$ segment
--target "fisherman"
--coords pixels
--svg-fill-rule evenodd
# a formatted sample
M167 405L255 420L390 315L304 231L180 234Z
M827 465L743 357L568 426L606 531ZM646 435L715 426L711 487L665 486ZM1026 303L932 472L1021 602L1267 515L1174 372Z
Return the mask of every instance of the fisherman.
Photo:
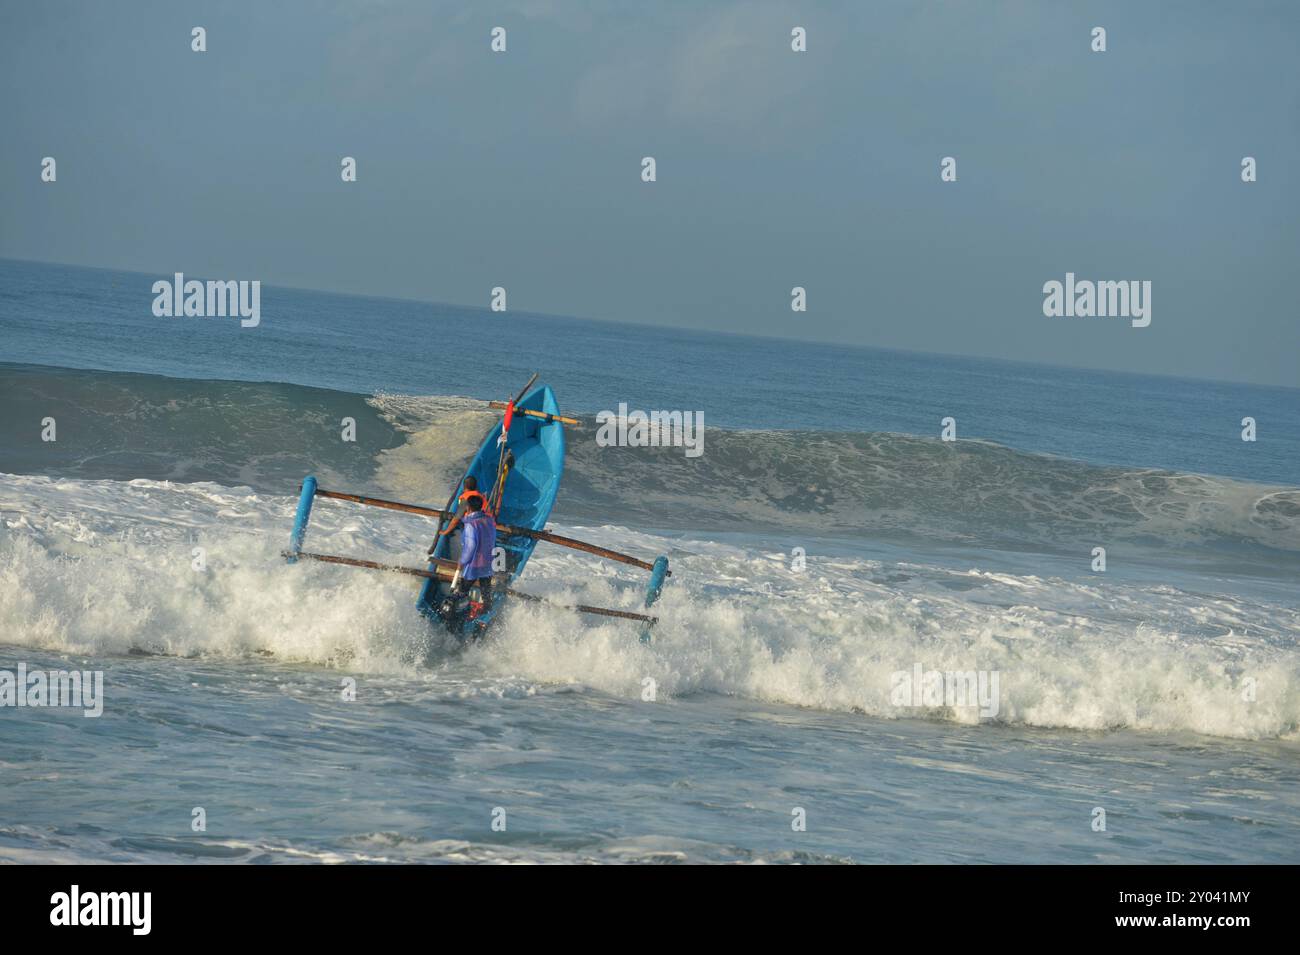
M470 616L478 616L492 609L492 590L493 558L496 542L496 523L485 508L482 495L477 493L465 498L467 510L463 522L462 544L459 560L459 586L463 591L474 585L478 586L480 607Z
M471 475L464 478L462 492L459 497L456 512L446 528L440 532L440 536L445 536L452 533L462 521L467 511L467 502L471 497L476 498L485 504L486 500L485 496L479 491L476 478Z

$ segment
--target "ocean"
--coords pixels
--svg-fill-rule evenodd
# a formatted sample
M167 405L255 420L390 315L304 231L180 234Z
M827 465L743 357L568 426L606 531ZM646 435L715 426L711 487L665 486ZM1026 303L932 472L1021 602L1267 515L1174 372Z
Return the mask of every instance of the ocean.
M1300 389L1100 372L263 287L257 328L233 318L157 318L150 275L0 259L0 673L59 669L103 672L102 717L65 707L0 706L0 861L265 862L1300 862ZM300 481L309 472L325 487L439 507L495 416L484 400L508 398L537 370L583 427L573 431L552 529L646 558L667 553L674 569L650 644L630 624L515 602L490 638L464 649L418 616L410 577L283 561ZM419 567L434 526L425 518L318 500L308 536L311 549ZM542 543L518 586L560 602L638 609L644 573ZM619 407L703 413L705 449L599 447L596 416ZM936 674L977 673L988 698L898 696ZM1242 441L1244 417L1255 419L1258 440ZM944 418L954 419L957 441L939 439Z

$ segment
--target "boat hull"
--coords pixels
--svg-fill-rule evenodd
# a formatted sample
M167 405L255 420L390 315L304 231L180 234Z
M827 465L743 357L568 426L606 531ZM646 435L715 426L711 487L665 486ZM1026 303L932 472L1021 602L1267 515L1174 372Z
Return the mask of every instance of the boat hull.
M500 508L496 516L498 523L531 530L543 530L557 496L564 465L565 441L563 424L517 413L524 409L557 416L560 412L553 391L543 383L532 387L517 403L506 445L515 461L505 478ZM416 603L421 613L463 638L480 635L501 613L506 600L506 589L523 570L537 542L532 538L498 532L498 550L494 556L494 597L492 610L474 615L468 599L452 596L450 581L427 579L422 587ZM467 477L474 476L477 488L493 498L501 450L498 445L504 422L500 422L489 432L450 497L446 510L454 512ZM428 570L437 570L437 560L454 560L459 550L459 533L441 534L447 524L443 521Z

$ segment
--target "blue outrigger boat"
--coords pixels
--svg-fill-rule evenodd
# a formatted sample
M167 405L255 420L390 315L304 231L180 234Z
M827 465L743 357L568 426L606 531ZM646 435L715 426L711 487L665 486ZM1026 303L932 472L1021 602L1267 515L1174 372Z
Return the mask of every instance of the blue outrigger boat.
M566 426L579 426L580 422L561 414L553 391L534 376L513 401L489 403L506 414L488 433L442 510L322 489L313 475L303 481L289 549L282 553L289 563L304 559L407 574L424 578L416 603L419 613L463 639L481 636L501 614L508 597L534 601L542 599L512 588L539 541L547 541L635 566L651 572L643 605L648 608L657 600L670 570L665 555L650 563L595 545L551 533L544 529L557 496L564 466ZM428 552L425 571L354 558L305 552L303 545L314 501L318 496L438 518L438 532ZM488 609L474 585L458 590L459 568L452 553L459 548L448 526L454 523L457 505L469 477L473 477L497 523L497 546L493 560L493 601ZM580 605L565 609L642 621L641 640L649 641L649 628L658 620L646 614Z

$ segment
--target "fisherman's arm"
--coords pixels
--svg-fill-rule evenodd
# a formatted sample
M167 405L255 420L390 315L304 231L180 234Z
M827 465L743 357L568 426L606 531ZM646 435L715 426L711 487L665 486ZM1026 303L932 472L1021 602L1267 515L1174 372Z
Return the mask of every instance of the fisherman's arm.
M467 509L466 505L462 502L458 506L452 519L445 529L439 532L439 536L444 536L452 533L462 521Z

